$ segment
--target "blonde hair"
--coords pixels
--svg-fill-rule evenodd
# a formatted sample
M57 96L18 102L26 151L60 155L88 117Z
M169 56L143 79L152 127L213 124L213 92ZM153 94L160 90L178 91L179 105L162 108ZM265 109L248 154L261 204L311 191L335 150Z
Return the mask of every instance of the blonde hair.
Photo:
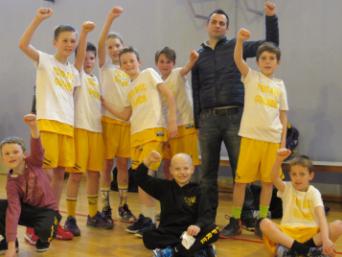
M308 169L311 174L314 170L313 169L313 166L314 168L312 160L307 156L305 155L299 155L297 156L296 156L292 159L289 162L290 171L293 166L300 166Z

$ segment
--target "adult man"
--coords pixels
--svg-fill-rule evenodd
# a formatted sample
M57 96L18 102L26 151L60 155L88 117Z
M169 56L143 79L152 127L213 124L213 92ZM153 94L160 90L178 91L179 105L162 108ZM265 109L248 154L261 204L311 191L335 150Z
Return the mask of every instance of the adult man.
M199 58L192 71L192 81L194 108L195 125L199 130L199 136L202 160L202 177L201 184L209 197L212 209L212 214L215 218L218 205L218 197L217 180L220 156L220 149L223 140L226 147L232 169L233 177L235 177L235 173L240 145L240 138L238 134L244 101L244 89L241 80L241 76L234 62L233 55L236 39L227 40L226 35L229 29L229 17L223 10L219 9L212 12L209 16L207 24L207 30L209 38L206 42L202 43L199 53ZM265 2L266 26L266 41L271 41L278 45L279 41L278 20L275 14L275 4L270 2ZM247 41L244 45L244 58L255 57L258 46L265 41L261 40L259 41Z

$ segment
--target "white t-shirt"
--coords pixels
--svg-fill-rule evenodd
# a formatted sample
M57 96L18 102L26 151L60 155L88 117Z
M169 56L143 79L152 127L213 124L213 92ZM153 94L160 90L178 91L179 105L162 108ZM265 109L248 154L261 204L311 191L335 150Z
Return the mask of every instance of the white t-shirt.
M246 77L242 78L245 90L244 103L244 108L240 128L239 135L243 137L274 143L281 143L282 125L279 117L280 110L287 111L288 107L287 96L285 86L282 80L274 78L269 78L260 72L250 69Z
M188 83L186 79L180 74L181 68L174 68L171 72L165 81L164 81L167 86L172 92L174 96L176 104L177 124L179 126L185 125L189 125L194 123L192 102L191 91ZM167 106L164 99L163 101L163 109L164 115L167 115Z
M101 103L100 99L101 93L101 89L97 77L94 75L90 75L82 70L81 75L81 80L82 86L76 89L75 98L75 127L83 129L94 132L101 132L102 130L101 119L102 115L101 110Z
M119 111L123 109L125 101L124 99L126 94L125 91L128 87L130 83L130 78L126 73L119 69L116 65L108 63L103 66L100 70L100 78L102 91L102 95L106 102L113 106L117 110ZM123 121L123 120L117 117L110 112L104 108L103 115L112 119Z
M37 65L36 80L36 89L37 119L54 120L69 125L74 126L74 100L73 96L74 88L81 85L78 70L70 63L64 64L60 62L53 56L39 51L39 61Z
M285 182L285 188L284 192L278 191L278 197L282 199L283 211L283 216L281 221L281 225L285 226L294 227L318 227L319 225L318 217L315 214L314 209L319 206L324 207L320 192L313 186L311 184L306 192L296 191L291 182Z
M163 82L163 81L157 72L153 68L149 68L144 70L139 74L137 78L133 80L127 91L127 95L126 102L125 106L131 106L132 110L132 113L130 121L131 123L131 135L141 131L152 128L156 128L165 127L165 123L164 118L162 114L162 109L161 98L157 86Z

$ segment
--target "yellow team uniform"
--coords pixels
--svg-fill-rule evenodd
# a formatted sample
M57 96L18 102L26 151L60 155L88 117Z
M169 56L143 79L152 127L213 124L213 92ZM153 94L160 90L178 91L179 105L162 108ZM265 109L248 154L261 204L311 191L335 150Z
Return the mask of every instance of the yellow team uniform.
M37 67L36 85L37 113L38 126L40 130L41 138L44 149L44 168L71 167L74 165L75 156L74 147L74 103L73 94L75 87L80 85L79 73L75 67L70 63L64 64L56 60L54 56L39 51L39 60Z
M112 159L117 157L130 158L130 126L129 122L124 121L114 115L107 110L104 110L102 120L103 133L105 152L105 159ZM130 79L127 74L120 70L114 64L106 64L101 70L101 76L102 94L105 100L114 107L119 110L124 107L124 100L126 93L125 93L130 83Z

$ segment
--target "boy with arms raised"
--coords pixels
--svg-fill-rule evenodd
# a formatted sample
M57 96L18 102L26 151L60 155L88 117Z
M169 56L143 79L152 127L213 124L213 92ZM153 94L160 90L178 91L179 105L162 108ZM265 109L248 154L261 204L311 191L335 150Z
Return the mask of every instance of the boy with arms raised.
M189 72L198 58L198 54L195 50L191 52L188 63L183 67L175 68L176 60L176 52L172 49L168 47L165 47L155 53L155 62L161 75L161 76L165 83L172 92L174 96L176 103L178 133L177 137L168 140L163 156L164 168L164 173L168 179L170 178L169 167L171 157L177 153L181 152L189 154L191 157L195 166L199 164L198 142L197 131L194 126L193 109L191 95L189 91L189 86L185 77Z
M42 143L45 150L44 161L44 168L47 169L52 178L51 184L57 200L58 206L60 200L63 188L65 168L74 166L75 160L74 135L74 100L73 96L74 88L80 85L79 73L73 64L68 61L68 59L74 51L77 45L77 34L74 28L68 25L61 25L56 28L54 32L54 39L53 44L56 50L55 54L51 55L40 51L35 48L30 44L33 34L42 22L53 14L52 8L39 8L36 13L35 17L22 36L19 43L20 49L37 65L36 82L36 97L38 126L40 130ZM56 239L72 239L73 235L68 231L63 230L60 225L57 230ZM28 239L33 236L32 231L29 231Z
M15 257L18 250L17 231L17 225L31 226L34 230L38 239L36 245L37 251L42 252L48 249L58 223L61 217L58 212L58 208L56 199L51 187L49 179L46 173L43 169L44 151L42 146L37 123L36 116L32 114L24 115L24 121L30 129L31 137L31 150L30 155L25 156L25 146L23 140L19 138L13 137L5 139L0 143L0 151L2 160L4 164L9 170L6 188L7 194L7 200L0 200L0 233L4 238L0 243L0 254L4 252L6 257Z
M239 134L241 137L241 143L234 188L232 216L228 225L221 231L220 236L224 238L241 233L241 213L245 195L246 185L260 179L262 187L260 197L259 218L265 218L267 215L272 194L272 188L271 172L274 161L275 154L280 147L284 147L286 142L287 116L288 105L286 91L283 81L272 76L279 64L280 58L280 50L272 43L265 42L259 46L256 55L257 64L260 71L252 70L247 64L243 58L243 44L250 36L250 31L241 28L237 35L234 53L234 61L241 74L245 90L244 103L244 107ZM255 228L256 235L260 236L259 223L257 222Z
M313 186L310 183L314 176L312 161L306 156L298 156L289 161L289 173L291 181L287 182L283 181L280 177L280 169L282 162L290 156L291 151L283 148L278 151L272 172L272 181L274 185L278 190L278 197L282 198L283 206L283 216L280 225L276 224L269 219L265 218L260 223L260 227L264 237L264 241L268 249L273 253L280 257L313 256L319 257L330 256L335 256L335 247L334 243L342 234L342 220L337 220L329 224L326 219L324 207L320 192Z
M146 231L143 235L143 239L145 246L149 249L153 249L154 256L160 257L181 256L206 256L208 257L215 256L214 250L210 244L218 239L219 230L213 222L210 215L210 208L207 197L202 193L198 184L192 183L190 181L194 171L191 157L187 154L183 153L179 153L173 156L171 160L170 171L173 181L154 178L148 175L148 167L155 163L160 162L161 156L158 152L152 151L139 166L135 174L137 184L148 193L160 201L161 209L160 223L157 229ZM189 238L192 242L188 244L186 242Z

